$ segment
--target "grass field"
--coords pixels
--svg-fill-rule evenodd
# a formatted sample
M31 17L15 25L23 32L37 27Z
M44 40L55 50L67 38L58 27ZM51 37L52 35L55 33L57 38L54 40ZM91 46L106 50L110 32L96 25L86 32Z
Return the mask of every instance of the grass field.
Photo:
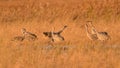
M120 68L120 22L120 0L75 0L56 0L58 1L52 0L0 0L0 68ZM85 27L84 27L87 22L85 21L93 21L93 23L99 32L100 31L104 31L108 32L111 37L111 39L104 43L100 41L91 41L87 36L85 31ZM64 35L65 41L54 43L53 42L53 46L49 45L48 42L49 41L43 34L44 31L51 31L54 26L56 32L57 31L60 30L64 25L68 26L62 34L63 37ZM21 30L21 28L25 28L29 31L36 34L38 36L38 40L34 41L28 41L26 40L22 42L19 42L11 41L12 38L19 35L22 35Z

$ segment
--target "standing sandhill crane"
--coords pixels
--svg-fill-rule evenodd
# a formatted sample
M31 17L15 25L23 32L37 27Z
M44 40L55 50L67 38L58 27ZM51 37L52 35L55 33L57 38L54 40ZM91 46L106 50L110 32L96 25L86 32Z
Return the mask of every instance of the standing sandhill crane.
M65 27L63 28L59 31L58 32L54 32L53 30L50 32L43 32L43 34L49 38L49 40L50 38L52 42L59 41L63 41L64 39L63 35L62 37L61 34L67 26L63 26Z
M86 24L85 26L87 35L90 40L97 40L98 38L96 34L94 34L90 33L88 29L88 25Z
M27 31L25 30L27 29L23 28L21 30L25 38L26 39L30 41L33 41L37 39L37 35L34 34Z
M98 32L93 25L91 21L89 24L90 24L92 28L91 27L91 31L94 35L95 33L100 41L105 41L109 39L110 39L110 37L107 32Z

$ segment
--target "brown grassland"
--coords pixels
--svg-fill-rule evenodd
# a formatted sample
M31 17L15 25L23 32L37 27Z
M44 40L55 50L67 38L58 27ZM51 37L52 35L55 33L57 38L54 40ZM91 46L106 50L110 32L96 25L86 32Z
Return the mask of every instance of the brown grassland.
M0 68L120 68L120 22L120 0L0 0ZM86 34L84 25L88 22L85 21L93 21L93 23L99 32L100 31L104 31L108 32L111 37L111 40L106 41L108 42L103 43L99 41L90 41ZM42 33L42 32L47 31L51 31L53 26L54 28L55 26L55 31L57 31L63 27L65 25L69 26L68 27L61 35L65 37L65 41L54 43L53 42L53 46L48 45L48 40ZM12 41L10 40L15 36L21 35L21 28L25 28L29 31L36 34L38 36L38 40L34 41L28 41L26 40L22 42L18 42Z

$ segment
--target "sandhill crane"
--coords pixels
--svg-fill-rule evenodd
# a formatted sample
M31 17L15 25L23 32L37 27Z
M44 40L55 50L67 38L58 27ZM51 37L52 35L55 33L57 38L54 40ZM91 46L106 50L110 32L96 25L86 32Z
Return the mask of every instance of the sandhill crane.
M92 22L89 22L89 23L91 26L91 30L92 34L96 34L99 40L101 41L105 41L109 39L111 39L107 32L98 32L93 25Z
M85 27L87 35L90 40L97 40L98 38L96 34L94 34L90 33L88 29L88 25L86 23Z
M33 41L37 39L37 35L34 34L27 31L25 30L27 29L23 28L21 30L25 38L26 39L30 41Z
M62 37L61 34L67 26L64 26L60 31L56 32L55 33L53 29L51 32L43 32L43 34L49 38L49 40L50 38L52 42L59 41L63 41L64 39L63 35Z

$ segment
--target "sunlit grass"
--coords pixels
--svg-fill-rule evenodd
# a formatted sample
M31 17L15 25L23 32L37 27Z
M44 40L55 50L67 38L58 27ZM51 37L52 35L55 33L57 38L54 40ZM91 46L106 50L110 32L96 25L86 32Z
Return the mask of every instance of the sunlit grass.
M12 2L12 0L6 3L5 1L0 3L0 56L0 68L120 68L120 41L119 43L120 37L120 31L119 26L120 28L119 19L119 3L111 0L103 0L99 1L95 0L73 1L75 0L65 1L46 1L39 0L33 1L34 0L26 1L16 1ZM100 31L104 31L108 32L111 37L111 40L109 40L105 43L104 43L100 41L92 41L87 37L84 26L88 20L91 20L99 32ZM55 31L57 31L61 29L65 24L69 27L62 33L63 37L64 35L65 41L56 43L48 43L49 41L42 33L42 32L47 31L51 31L53 26L54 28L55 26ZM15 36L17 36L22 35L21 30L21 28L25 28L29 31L36 34L38 36L38 40L34 41L28 41L26 40L22 42L15 42L10 40Z

